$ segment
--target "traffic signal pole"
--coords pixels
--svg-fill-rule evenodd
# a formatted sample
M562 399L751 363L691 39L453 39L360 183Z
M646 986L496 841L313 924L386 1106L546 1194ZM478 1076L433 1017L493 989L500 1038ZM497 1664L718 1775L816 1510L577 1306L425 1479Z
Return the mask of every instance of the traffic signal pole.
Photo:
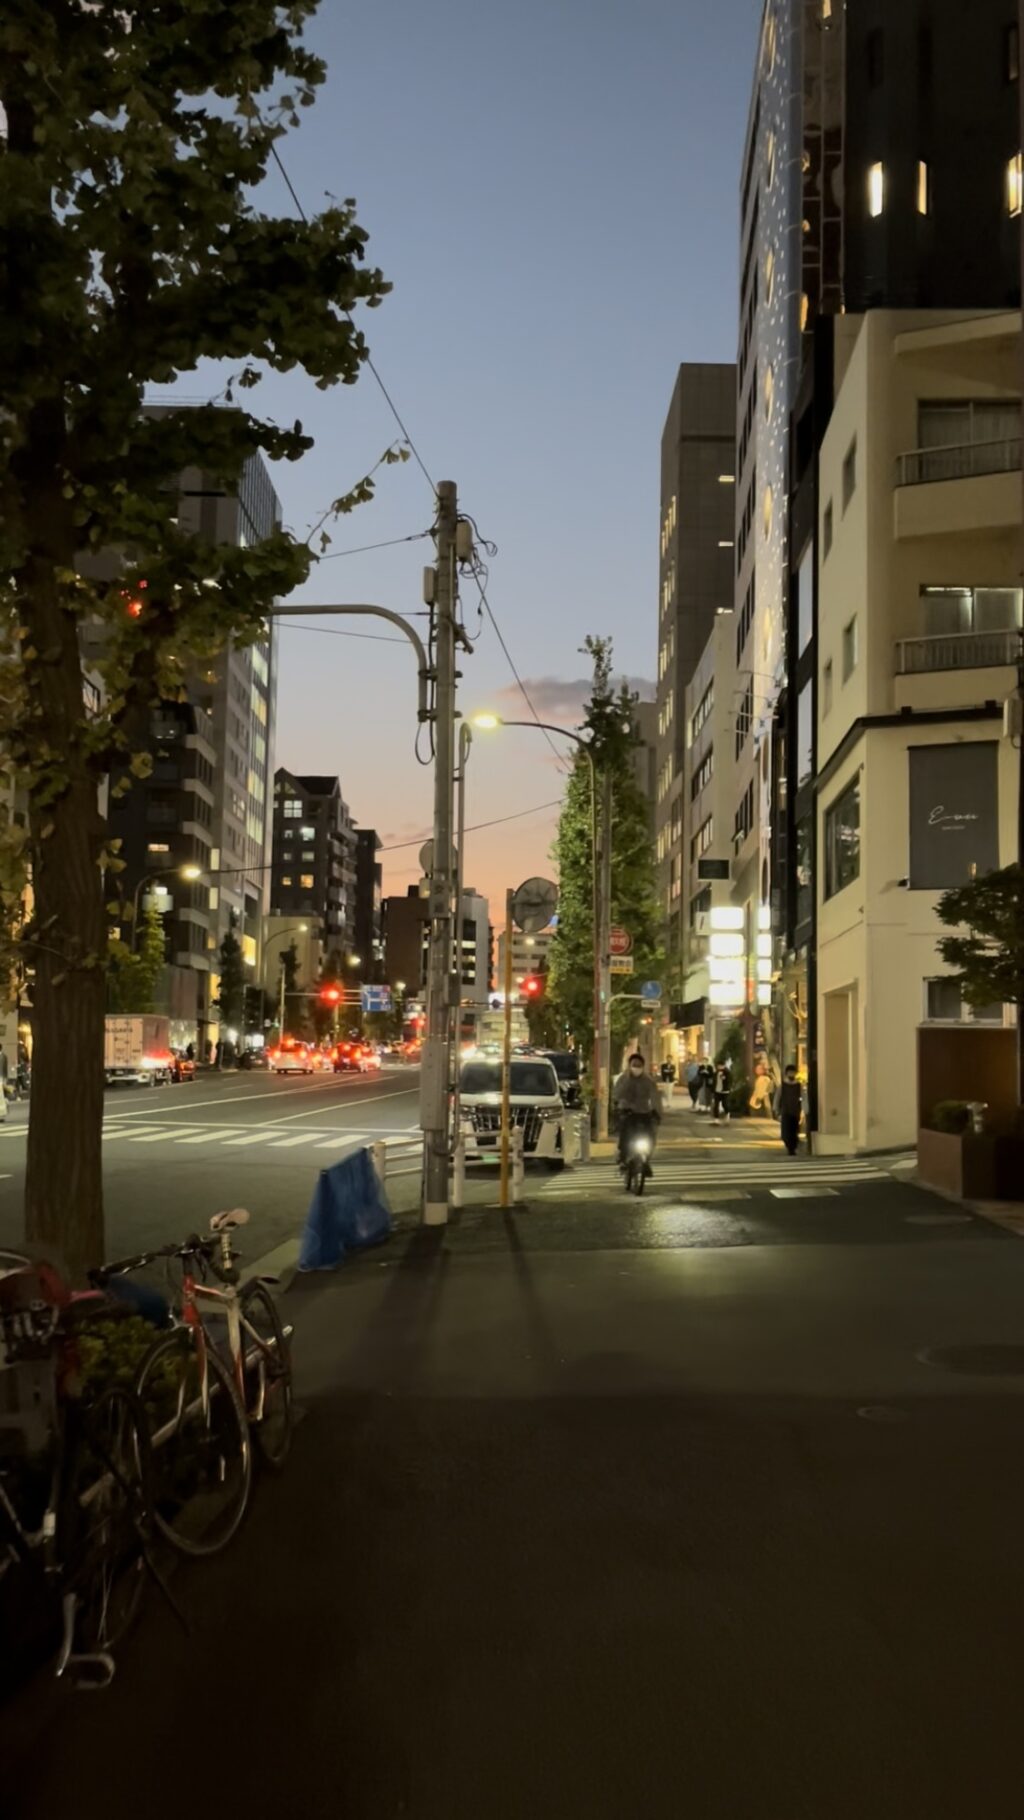
M599 1026L597 1034L597 1052L599 1059L596 1076L599 1095L597 1114L597 1139L605 1142L609 1135L609 1111L611 1084L611 1029L610 970L613 788L610 771L606 771L603 777L600 861L598 870L597 947L596 957L599 975Z
M437 555L434 618L435 669L433 862L430 883L430 918L425 1039L421 1075L421 1124L424 1136L422 1221L427 1225L441 1225L447 1222L451 1152L449 1106L451 1066L451 981L453 958L453 845L454 819L457 488L452 481L438 483Z

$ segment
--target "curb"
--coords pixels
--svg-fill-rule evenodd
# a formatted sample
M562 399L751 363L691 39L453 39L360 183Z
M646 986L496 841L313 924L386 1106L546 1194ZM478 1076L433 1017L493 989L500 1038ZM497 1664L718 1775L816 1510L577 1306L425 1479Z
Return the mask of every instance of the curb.
M912 1173L892 1172L895 1179L902 1179L910 1185L944 1200L953 1206L963 1209L978 1218L983 1219L1020 1238L1024 1238L1024 1206L1016 1203L966 1200L922 1180L916 1172Z

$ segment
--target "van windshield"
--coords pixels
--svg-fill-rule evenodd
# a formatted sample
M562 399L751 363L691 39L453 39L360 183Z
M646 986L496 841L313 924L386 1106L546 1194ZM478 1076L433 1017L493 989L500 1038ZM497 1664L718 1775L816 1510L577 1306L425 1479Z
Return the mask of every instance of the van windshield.
M553 1098L558 1092L557 1081L548 1062L513 1060L510 1069L510 1092L512 1097L534 1099ZM469 1061L464 1064L460 1076L460 1091L465 1096L501 1093L501 1064L497 1061Z

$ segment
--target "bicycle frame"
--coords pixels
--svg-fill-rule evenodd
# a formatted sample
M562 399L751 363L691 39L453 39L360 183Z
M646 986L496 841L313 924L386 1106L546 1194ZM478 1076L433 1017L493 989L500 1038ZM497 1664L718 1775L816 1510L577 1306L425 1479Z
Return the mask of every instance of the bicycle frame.
M193 1333L199 1362L203 1415L207 1417L209 1409L209 1376L207 1368L208 1341L200 1302L207 1301L225 1310L233 1374L240 1403L250 1419L259 1422L263 1417L265 1397L265 1360L271 1349L247 1320L241 1308L241 1292L236 1281L229 1232L224 1230L220 1235L221 1256L219 1269L224 1287L214 1286L198 1278L188 1263L184 1267L181 1296L180 1319ZM254 1410L247 1407L244 1369L254 1358L259 1365L259 1390L257 1406ZM243 1330L256 1349L251 1355L247 1346L243 1355Z

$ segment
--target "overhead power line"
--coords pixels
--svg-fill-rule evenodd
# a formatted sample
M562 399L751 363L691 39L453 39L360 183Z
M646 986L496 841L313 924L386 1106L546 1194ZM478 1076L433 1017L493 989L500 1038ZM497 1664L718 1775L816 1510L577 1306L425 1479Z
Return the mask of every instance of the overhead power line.
M561 798L529 809L474 825L465 829L466 833L477 832L515 820L524 818L554 808L561 807ZM385 852L396 851L419 845L425 840L430 838L431 831L428 829L422 834L407 841L382 846L378 851Z

